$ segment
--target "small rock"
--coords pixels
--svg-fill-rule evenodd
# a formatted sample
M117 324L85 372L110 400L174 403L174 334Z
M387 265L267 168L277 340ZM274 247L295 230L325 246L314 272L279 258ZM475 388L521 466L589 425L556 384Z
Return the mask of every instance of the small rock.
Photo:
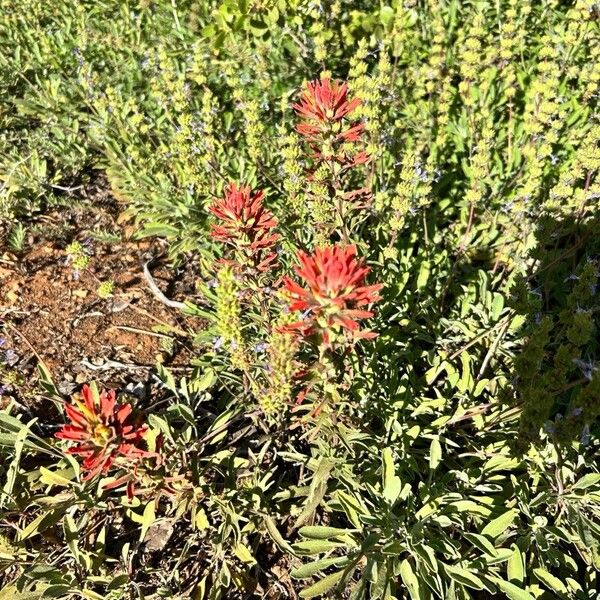
M72 382L65 381L63 381L59 383L57 387L59 392L64 395L70 396L75 390L77 388L77 384L76 384Z

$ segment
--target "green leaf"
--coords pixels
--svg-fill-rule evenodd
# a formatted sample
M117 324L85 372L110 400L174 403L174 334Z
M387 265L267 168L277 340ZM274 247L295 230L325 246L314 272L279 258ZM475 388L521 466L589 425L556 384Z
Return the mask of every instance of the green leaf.
M146 237L163 237L168 238L177 237L179 234L179 230L175 227L164 223L152 222L148 222L143 227L135 236L138 239Z
M67 507L61 507L50 510L39 515L28 525L18 533L17 538L18 541L23 541L41 533L57 523L62 517Z
M571 490L584 490L600 482L600 473L589 473L581 477L572 487L571 485Z
M418 545L414 546L414 550L433 573L438 573L438 564L433 549L426 545Z
M401 481L399 477L395 475L395 468L392 451L390 448L384 448L382 453L383 473L383 495L386 501L390 504L394 504L401 492Z
M209 527L210 523L208 519L205 511L202 507L196 510L196 514L193 521L194 525L199 531L203 531Z
M551 591L556 592L560 594L567 594L568 591L565 585L555 576L550 573L546 570L542 568L534 568L533 572L538 579Z
M430 448L429 465L431 470L435 470L441 462L442 456L442 450L440 442L438 437L433 437Z
M295 523L295 527L300 527L312 518L317 508L323 499L327 490L327 483L334 465L332 461L327 458L322 457L319 462L312 479L307 500L301 513Z
M508 561L512 555L512 550L509 548L497 548L493 555L485 555L484 558L485 562L489 565L493 565Z
M383 25L387 27L393 22L395 15L393 8L389 6L383 6L380 10L380 20Z
M39 374L38 382L45 391L54 399L60 399L60 395L53 381L49 370L44 363L40 361L37 366Z
M14 450L14 455L13 459L8 467L6 474L6 481L3 490L3 494L0 495L0 507L4 505L9 498L11 497L18 473L25 440L29 433L29 425L22 424L22 427L15 437Z
M302 579L310 577L327 568L334 565L339 567L343 567L351 561L346 557L333 557L318 560L306 564L291 571L291 577L297 579Z
M401 564L400 569L400 576L410 595L413 600L421 600L419 588L419 583L410 563L407 559L404 559Z
M171 372L165 367L160 363L156 364L157 373L158 377L168 390L172 392L173 394L178 395L177 386L175 379Z
M344 570L340 570L325 577L316 583L305 589L299 592L299 596L302 598L313 598L324 595L338 583L344 574Z
M336 495L337 499L348 518L357 529L361 529L361 522L359 519L360 516L368 515L368 511L356 497L342 490L338 490Z
M445 565L444 567L450 578L465 586L478 590L482 590L484 586L483 582L475 575L469 571L463 568L451 565Z
M209 368L199 377L195 378L191 387L194 392L198 393L206 390L210 388L213 384L215 380L215 373L213 369Z
M461 376L459 380L456 385L457 389L462 393L464 393L472 388L473 384L473 379L471 371L471 359L470 355L466 352L462 352L460 356L461 361L462 365L462 371Z
M256 565L256 560L253 555L249 548L243 543L239 543L234 547L233 551L236 556L244 563L248 565Z
M504 307L504 297L495 291L492 304L492 310L491 317L492 315L492 320L497 321L501 314Z
M514 543L512 546L513 552L507 564L507 574L510 581L514 583L520 583L524 582L525 574L525 567L521 551Z
M12 416L4 412L0 411L0 445L14 446L18 435L24 428L27 429L36 421L34 420L27 424ZM29 431L24 442L24 448L46 453L58 457L62 457L62 453L46 442L41 438L33 434Z
M10 585L11 586L3 587L0 591L0 600L39 600L43 597L41 592L33 592L29 591L19 592L16 586Z
M143 513L141 517L141 524L140 541L143 541L147 532L151 525L155 522L156 518L155 509L155 501L151 499L146 505L144 509Z
M496 549L490 541L485 537L481 535L477 534L469 533L465 533L464 537L485 554L493 556L496 554Z
M63 521L63 527L66 541L72 555L77 562L80 563L80 555L77 540L78 542L79 533L74 519L72 515L66 514Z
M431 270L431 265L429 261L423 261L420 265L419 271L416 284L417 290L421 290L425 288L429 278Z
M339 537L351 532L352 530L323 526L305 526L300 528L298 532L302 537L320 540L325 540L334 537Z
M271 516L265 515L264 518L265 525L269 534L277 546L283 551L294 556L297 556L297 554L290 544L285 540L277 528L277 527Z
M294 544L293 548L301 554L309 554L309 555L325 553L344 545L339 543L326 540L305 540Z
M71 486L73 482L71 479L64 477L57 472L48 469L42 466L40 469L40 481L46 485L52 485L56 486L63 487ZM72 476L74 475L73 471L69 469L62 472L68 473Z
M509 600L536 600L531 594L519 587L513 584L494 576L490 576L489 579L498 586L500 590L504 592Z
M480 534L489 536L495 539L498 537L511 526L518 513L515 509L511 509L493 520L485 526Z
M42 594L41 598L64 598L73 592L72 586L65 584L55 584L47 587Z

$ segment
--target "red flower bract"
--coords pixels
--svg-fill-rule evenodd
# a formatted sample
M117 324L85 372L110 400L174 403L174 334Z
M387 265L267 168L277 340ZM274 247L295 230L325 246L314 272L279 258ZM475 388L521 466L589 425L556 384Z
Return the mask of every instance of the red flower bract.
M357 148L349 147L342 150L341 145L357 143L361 141L364 128L364 124L350 121L349 117L361 103L361 99L356 97L348 100L348 87L345 82L331 81L326 78L307 83L298 103L292 105L302 121L295 128L310 144L317 159L333 158L337 161L348 166L365 163L368 158L364 152L360 153L355 160L353 154Z
M146 427L134 421L132 417L132 407L128 404L117 404L115 390L103 391L99 394L85 384L82 390L83 400L70 404L65 404L65 410L70 423L65 425L56 434L57 438L72 441L76 444L68 449L69 453L83 457L82 467L86 473L83 480L88 480L101 473L107 473L111 466L121 459L128 463L145 457L154 456L154 453L143 450L140 445L147 431Z
M289 325L288 328L308 334L318 331L322 334L324 343L329 344L331 334L344 329L350 332L353 338L375 337L375 333L368 331L360 331L358 321L373 316L372 312L359 308L380 300L378 291L382 288L382 284L364 285L365 278L370 269L364 265L363 261L356 258L356 246L345 247L335 246L316 249L311 256L301 251L297 255L301 264L294 270L307 287L304 287L288 277L283 279L284 291L291 301L289 309L293 311L303 311L307 314L305 319Z
M212 225L211 234L214 239L230 245L252 257L263 268L276 257L272 253L265 256L260 252L271 248L280 237L272 230L278 223L273 213L263 206L264 191L253 192L250 187L239 187L232 181L225 191L224 197L216 201L209 209L220 222Z
M349 101L347 83L331 82L328 78L307 83L306 88L303 92L299 103L294 104L293 107L304 122L297 125L296 130L308 139L313 139L322 134L333 132L336 138L347 142L359 141L364 126L359 123L344 129L341 122L361 104L360 98L354 98Z
M340 121L359 106L361 102L360 98L347 99L348 90L347 83L331 82L328 78L306 83L306 88L302 94L300 102L292 106L301 117L320 123L329 123Z

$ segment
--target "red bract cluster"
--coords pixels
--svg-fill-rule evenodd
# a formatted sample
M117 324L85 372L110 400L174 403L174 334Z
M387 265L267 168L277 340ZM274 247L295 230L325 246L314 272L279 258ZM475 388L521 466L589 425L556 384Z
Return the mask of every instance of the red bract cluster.
M72 404L65 404L65 410L70 423L65 425L56 434L57 438L75 442L75 445L68 449L69 453L83 457L84 480L88 480L99 474L105 474L114 466L129 466L134 468L141 458L156 457L155 453L144 450L141 445L148 428L132 418L132 407L128 404L117 404L115 391L102 391L100 394L85 384L82 391L83 399Z
M295 127L300 134L313 141L321 136L333 133L336 140L343 140L348 142L359 141L364 125L360 124L347 125L346 118L362 103L359 98L348 99L347 83L331 82L328 78L307 83L301 97L300 102L293 105L298 115L305 120Z
M307 83L298 103L292 105L301 120L296 126L296 130L305 138L313 152L312 158L316 161L315 167L324 163L329 164L333 178L338 179L346 170L368 162L370 157L364 148L363 140L364 124L351 119L351 115L361 103L361 98L348 98L348 85L344 82L331 81L327 78ZM354 192L347 192L342 195L345 200L351 200L368 195L367 190L361 189ZM315 169L306 178L312 181ZM338 181L336 188L341 188ZM341 169L336 165L341 165Z
M239 187L232 181L225 191L224 197L216 201L209 209L220 222L212 225L211 234L213 238L231 246L242 254L244 261L249 261L260 270L265 270L276 256L272 249L280 237L274 231L277 221L273 214L263 205L264 191L253 192L250 187Z
M295 269L304 286L287 277L283 278L284 291L291 301L289 309L293 311L303 311L305 318L287 327L304 335L320 333L325 344L329 345L335 335L343 330L349 332L354 339L375 337L375 333L359 329L358 321L372 316L373 312L360 308L380 300L378 292L383 285L364 285L365 278L370 270L361 260L356 258L356 246L345 247L335 246L316 249L311 256L301 251L297 255L301 264Z

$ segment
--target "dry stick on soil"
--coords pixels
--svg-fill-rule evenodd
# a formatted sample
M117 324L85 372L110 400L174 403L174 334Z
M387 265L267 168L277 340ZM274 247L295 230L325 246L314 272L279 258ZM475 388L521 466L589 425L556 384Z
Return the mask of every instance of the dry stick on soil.
M151 313L139 307L134 304L130 304L129 308L149 318L159 324L167 327L174 333L180 336L185 337L191 337L189 332L185 331L179 327L171 324L171 323L162 320Z
M106 330L109 331L115 329L149 336L167 339L173 339L173 337L165 334L155 332L134 327L126 326L114 325L116 326L111 326Z
M157 299L167 306L171 308L181 309L185 309L186 307L185 303L173 300L168 299L163 293L157 285L154 280L148 268L148 264L153 261L151 260L146 262L143 266L143 273L146 280L150 289Z
M5 326L6 326L12 331L20 337L30 349L36 357L43 368L47 371L50 371L41 357L27 338L27 337L11 324L12 323L5 322Z
M80 364L88 369L95 371L118 369L129 369L133 370L138 369L150 370L154 369L157 365L143 365L132 363L124 363L112 360L108 360L99 365L95 365L85 358L79 362ZM169 371L192 371L194 367L173 367L169 366Z

